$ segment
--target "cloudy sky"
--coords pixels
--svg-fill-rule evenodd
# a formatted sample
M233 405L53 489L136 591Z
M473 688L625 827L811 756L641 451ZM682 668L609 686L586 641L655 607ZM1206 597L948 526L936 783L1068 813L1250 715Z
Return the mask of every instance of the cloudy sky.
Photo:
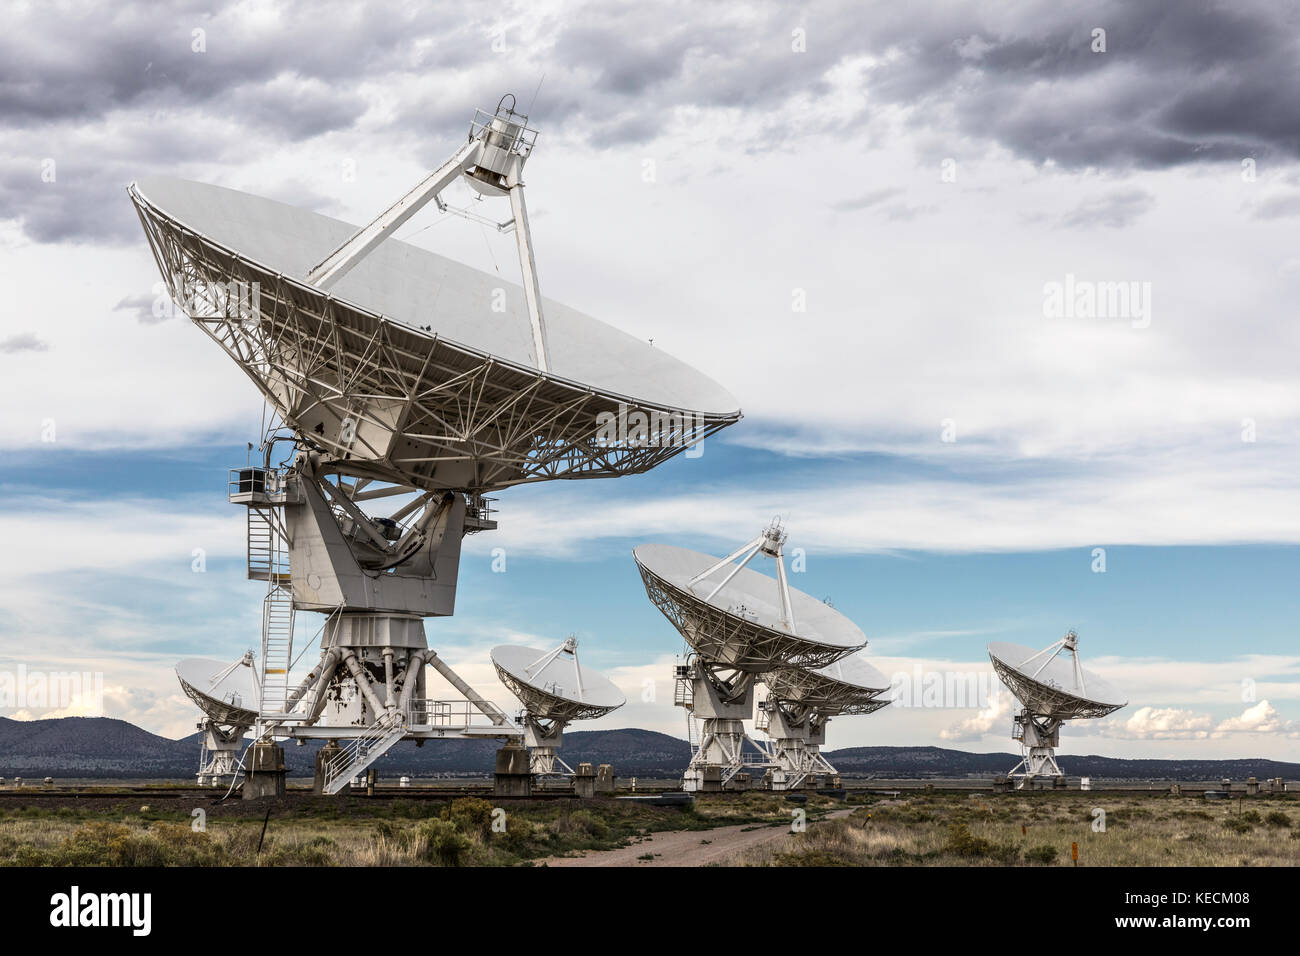
M234 657L258 643L259 585L243 580L243 515L224 501L225 473L259 436L262 405L241 372L185 319L158 308L158 276L125 191L131 180L158 173L217 183L363 223L456 148L474 111L512 90L542 133L527 173L539 272L544 292L690 361L737 395L747 416L704 448L640 478L523 488L501 495L501 530L469 542L455 618L430 625L431 641L487 693L508 703L485 658L492 644L578 634L588 661L613 673L633 702L601 724L684 732L668 677L681 640L644 598L629 549L649 539L726 552L780 513L808 561L793 583L845 611L871 637L874 660L909 687L934 674L973 675L992 692L973 706L900 706L833 725L831 747L882 742L1009 750L1010 699L989 680L988 640L1046 645L1074 626L1090 665L1127 690L1131 704L1107 720L1066 730L1062 753L1296 757L1300 750L1300 567L1298 326L1300 191L1299 15L1276 4L1191 1L1143 4L468 4L226 4L5 5L0 11L0 414L0 666L103 672L104 712L177 737L196 719L170 671L181 656ZM428 209L400 231L409 241L514 280L513 240ZM491 572L490 548L506 548L507 572Z

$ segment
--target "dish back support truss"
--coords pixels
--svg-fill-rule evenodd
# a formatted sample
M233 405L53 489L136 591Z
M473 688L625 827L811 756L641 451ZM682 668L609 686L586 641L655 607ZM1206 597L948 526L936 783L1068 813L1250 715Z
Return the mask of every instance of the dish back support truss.
M531 147L525 118L500 105L494 117L474 121L469 140L447 163L347 241L300 281L252 260L202 234L152 204L134 184L129 191L171 298L241 367L289 426L328 456L347 462L350 473L427 488L485 491L538 480L618 476L645 472L740 418L740 413L707 413L650 403L550 374L539 294L518 172ZM509 361L389 319L330 294L329 286L462 174L481 191L511 198L538 365ZM648 423L633 441L609 440L599 423L641 419Z

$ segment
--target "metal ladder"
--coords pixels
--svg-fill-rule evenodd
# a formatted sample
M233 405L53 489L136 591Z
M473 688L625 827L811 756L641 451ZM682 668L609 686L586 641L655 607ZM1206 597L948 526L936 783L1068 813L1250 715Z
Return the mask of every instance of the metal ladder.
M292 593L289 588L274 583L269 589L263 603L262 647L262 672L261 679L262 697L260 715L264 718L283 715L289 692L289 671L292 660L294 617Z
M251 580L261 580L274 584L289 585L290 579L289 557L283 531L277 519L278 515L274 508L247 507L247 577Z
M324 762L324 774L323 789L326 794L336 794L346 786L352 778L366 770L406 734L406 726L401 714L395 711L388 711L368 727L363 735L354 739L344 748Z
M288 543L275 509L250 508L248 512L248 578L268 581L268 589L263 604L261 664L261 705L259 715L264 718L276 717L284 713L289 692L289 672L292 664L294 623L295 619L291 581Z

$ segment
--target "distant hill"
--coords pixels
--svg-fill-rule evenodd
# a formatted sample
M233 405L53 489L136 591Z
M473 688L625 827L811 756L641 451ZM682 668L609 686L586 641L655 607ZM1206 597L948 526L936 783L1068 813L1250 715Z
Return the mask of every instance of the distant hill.
M1006 773L1021 758L1009 753L975 753L932 747L858 747L828 753L829 760L842 774L856 776L951 777L969 774L992 775ZM1115 779L1213 780L1225 777L1239 780L1252 775L1262 779L1280 776L1295 780L1300 774L1300 764L1261 759L1192 760L1131 759L1058 753L1058 762L1068 775Z
M127 722L110 718L65 718L26 722L0 717L0 776L110 778L191 778L197 769L199 735L176 740L154 735ZM1019 757L1006 753L981 754L933 747L849 747L826 755L846 777L933 777L990 776L1008 771ZM566 732L561 755L570 765L612 763L620 776L673 777L681 772L690 757L687 741L650 730L622 729ZM1300 764L1261 759L1203 760L1151 760L1063 754L1059 759L1067 774L1116 779L1239 780L1249 776L1300 779ZM420 777L443 776L480 776L491 772L498 742L492 740L448 740L419 746L409 741L394 747L377 765L385 778L405 774ZM301 746L285 744L286 764L292 776L311 775L318 741Z
M0 775L42 776L60 774L87 777L153 777L181 775L188 764L191 775L197 765L198 741L178 741L152 734L128 722L111 718L74 718L20 721L0 717Z

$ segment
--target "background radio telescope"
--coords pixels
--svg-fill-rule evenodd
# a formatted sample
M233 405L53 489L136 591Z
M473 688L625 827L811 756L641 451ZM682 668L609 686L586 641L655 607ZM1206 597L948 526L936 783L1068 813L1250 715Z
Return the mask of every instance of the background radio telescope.
M525 742L530 751L531 772L535 775L552 775L557 764L570 776L574 771L555 754L561 744L563 728L573 720L598 718L624 705L627 701L618 687L602 675L581 666L578 657L576 640L571 636L549 651L514 645L500 645L491 651L491 658L499 678L525 707L521 720L525 729Z
M1082 667L1078 654L1078 635L1071 629L1062 639L1039 651L1017 644L996 641L988 645L989 656L996 673L1023 706L1014 716L1013 738L1020 741L1023 757L1009 775L1020 789L1039 776L1064 778L1055 758L1055 749L1059 744L1059 726L1068 719L1101 718L1127 705L1127 699L1100 677Z
M820 752L825 744L827 725L834 716L870 714L888 705L889 678L868 662L862 651L857 651L821 668L808 669L792 666L783 666L763 675L762 680L769 690L769 698L760 704L758 726L769 738L767 750L772 762L771 783L773 790L788 790L815 783L818 774L836 775L835 769Z
M890 689L890 680L858 651L823 667L812 670L794 667L782 667L764 675L763 681L775 695L784 700L814 708L826 714L846 714L871 713L888 703L878 698Z
M185 694L198 706L205 716L197 725L202 734L199 769L197 775L200 785L219 783L223 777L232 777L239 773L237 757L245 735L256 723L260 695L252 652L247 652L244 656L232 663L203 659L185 659L175 666L176 675Z
M765 767L771 763L763 748L747 736L743 721L753 716L755 682L759 675L783 666L822 667L832 663L867 643L861 631L835 609L788 586L782 550L787 534L775 519L759 536L722 559L675 547L657 544L641 545L633 553L649 598L675 626L690 649L685 662L677 665L675 703L688 709L688 732L693 754L682 784L687 791L722 789L738 785L746 778L737 777L746 766ZM775 580L748 566L759 555L775 562Z
M259 460L233 473L228 497L248 510L248 577L265 583L255 751L244 796L284 784L280 764L272 736L326 739L316 777L321 790L334 794L402 739L523 738L523 729L460 678L428 644L422 619L453 614L462 537L496 528L489 492L533 481L620 476L650 469L742 417L735 399L708 377L643 341L542 296L521 175L538 137L507 94L492 113L478 112L448 159L362 228L234 190L171 179L134 182L128 191L170 294L197 326L231 357L263 395L272 413ZM391 237L427 205L511 237L522 280L518 287ZM304 610L323 614L318 663L299 681L289 677L304 648L295 649L295 614ZM462 698L443 702L425 696L425 667L436 669ZM459 181L484 199L471 210L451 206L443 193ZM530 776L499 768L498 784L508 775L526 783Z

